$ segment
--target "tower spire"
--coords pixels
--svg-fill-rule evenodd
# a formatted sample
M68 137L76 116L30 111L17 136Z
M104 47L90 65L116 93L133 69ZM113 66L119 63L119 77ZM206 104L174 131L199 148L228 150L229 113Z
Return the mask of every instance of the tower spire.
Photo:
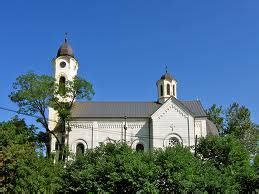
M68 42L68 35L67 31L64 35L64 41L60 47L57 54L57 57L64 56L69 56L75 58L74 55L73 49L72 48Z
M67 40L68 34L69 33L65 32L65 43L67 43Z

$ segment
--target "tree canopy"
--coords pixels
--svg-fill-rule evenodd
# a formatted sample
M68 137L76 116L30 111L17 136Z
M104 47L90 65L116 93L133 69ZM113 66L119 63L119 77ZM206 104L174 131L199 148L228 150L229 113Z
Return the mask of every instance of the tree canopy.
M60 188L60 177L59 175L61 171L62 173L63 167L58 164L54 165L53 160L45 158L41 148L42 148L41 142L37 142L37 137L36 128L33 126L27 126L24 120L21 120L16 117L9 121L0 123L0 135L1 145L3 157L3 169L1 172L2 177L4 177L4 191L9 192L21 193L26 192L28 193L33 192L49 192L54 191Z
M238 139L244 144L246 148L250 153L254 154L256 150L256 128L254 123L252 122L249 109L245 106L241 106L237 103L232 103L228 108L224 110L221 106L213 105L206 111L210 120L215 123L221 135L230 134L231 134Z
M133 150L130 146L118 142L102 144L94 149L86 150L84 154L71 155L69 161L64 164L60 163L53 163L53 159L44 157L41 147L41 143L38 140L35 126L27 126L24 121L16 118L9 121L0 123L0 135L4 160L4 170L2 174L5 178L4 187L7 192L43 192L47 193L60 192L82 193L93 192L121 192L134 193L138 192L151 193L166 192L164 193L177 192L207 192L211 193L216 192L249 192L254 191L259 188L258 163L258 156L252 165L249 160L249 153L240 141L232 135L227 135L223 137L217 136L210 136L199 140L196 150L198 154L195 156L190 148L181 146L170 147L162 149L158 149L147 152Z
M61 142L65 140L59 140L54 132L50 130L49 126L48 109L50 107L57 111L59 117L61 121L63 128L63 134L65 131L64 127L69 120L70 116L70 112L75 99L85 99L90 100L94 92L91 83L83 79L76 77L71 81L66 81L64 84L63 90L60 90L60 86L54 78L50 76L44 75L39 75L32 72L28 73L20 76L16 80L16 81L13 85L13 92L9 96L12 101L16 103L19 107L19 112L36 117L37 122L41 123L45 130L45 134L46 135L42 134L47 150L47 154L50 155L50 133L55 137L57 141L61 146L61 150L63 143ZM56 121L50 121L53 122L58 122Z

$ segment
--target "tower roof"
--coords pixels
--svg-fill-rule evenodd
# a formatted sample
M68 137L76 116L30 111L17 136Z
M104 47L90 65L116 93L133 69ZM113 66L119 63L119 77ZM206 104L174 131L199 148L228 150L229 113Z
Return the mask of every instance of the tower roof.
M166 73L162 75L160 79L165 80L172 81L174 79L171 75L171 74L166 71Z
M65 38L65 42L61 45L57 53L57 57L62 56L69 56L74 57L73 49L72 48L68 42L67 43L67 38Z
M168 74L167 65L166 68L165 74L162 75L160 79L161 80L167 80L171 82L173 80L177 81L176 80L169 72Z

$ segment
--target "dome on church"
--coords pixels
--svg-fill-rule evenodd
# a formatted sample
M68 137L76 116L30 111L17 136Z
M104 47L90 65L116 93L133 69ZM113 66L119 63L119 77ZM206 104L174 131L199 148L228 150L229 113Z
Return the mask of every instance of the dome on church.
M69 56L74 57L74 55L72 47L68 44L67 39L65 39L65 41L60 47L57 54L57 57L62 56Z
M171 75L170 73L166 72L166 73L162 75L160 79L162 80L166 80L171 81L174 79Z

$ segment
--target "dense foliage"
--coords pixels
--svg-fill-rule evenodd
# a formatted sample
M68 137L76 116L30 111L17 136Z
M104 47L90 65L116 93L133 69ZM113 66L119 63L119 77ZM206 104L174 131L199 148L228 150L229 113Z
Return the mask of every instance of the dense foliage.
M164 192L166 193L173 192L236 192L240 191L247 192L253 191L258 187L259 178L257 173L258 165L251 166L249 162L249 154L243 145L234 136L228 136L222 137L212 136L210 137L201 139L197 147L197 157L187 148L180 146L169 148L156 150L152 152L137 152L133 150L125 144L104 144L93 150L87 150L85 154L77 156L67 164L64 174L62 175L63 183L62 191L77 192L124 192L133 193L138 191L145 192Z
M71 156L65 166L59 163L54 164L52 160L43 156L41 149L41 144L38 140L35 127L26 125L24 121L16 118L7 122L0 123L0 134L2 149L4 156L4 169L1 175L5 177L4 187L5 191L14 192L43 192L47 193L60 192L80 193L93 192L108 192L115 193L119 192L134 193L138 191L146 193L171 192L239 192L237 191L250 192L259 187L258 166L258 157L256 157L253 166L249 161L249 154L240 141L231 135L227 135L223 137L213 136L200 139L196 149L197 156L193 155L193 151L186 147L179 146L163 149L158 149L151 152L137 152L131 149L128 145L120 143L111 143L103 144L92 150L87 150L83 155Z
M4 191L10 192L23 193L33 193L49 191L50 192L54 191L60 188L60 172L62 172L63 168L62 166L58 164L54 165L52 160L45 158L41 149L42 147L41 142L39 142L37 137L36 130L35 126L27 126L23 120L19 120L17 117L7 122L0 123L0 137L1 151L3 155L1 174L2 178L4 178Z
M207 110L208 118L209 119L215 123L221 135L231 134L232 135L241 141L241 143L245 145L246 149L252 154L255 154L256 150L256 127L254 123L252 122L249 109L245 106L241 106L237 103L233 103L225 110L220 106L212 105L212 107Z

